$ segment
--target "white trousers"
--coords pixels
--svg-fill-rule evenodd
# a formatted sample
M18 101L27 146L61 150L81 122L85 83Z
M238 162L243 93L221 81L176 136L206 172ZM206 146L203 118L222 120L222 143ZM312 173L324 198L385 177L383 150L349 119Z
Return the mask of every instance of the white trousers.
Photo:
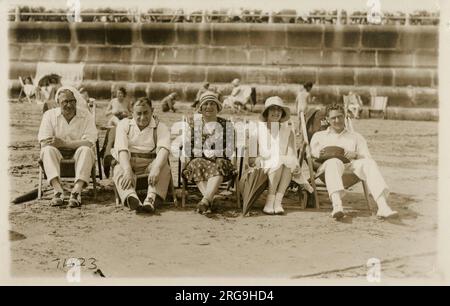
M344 188L342 177L345 173L353 173L360 179L366 182L369 190L376 201L383 194L387 199L389 192L388 187L383 178L376 163L373 159L363 159L353 160L350 164L345 164L339 159L334 158L328 160L320 166L318 173L325 173L325 180L330 198L333 193L338 192L342 195Z
M95 156L93 151L90 147L82 146L75 151L73 158L75 161L75 178L74 182L80 180L88 184L90 179L92 168L95 162ZM63 157L58 149L52 146L46 146L41 149L40 157L43 162L44 169L49 183L55 178L60 178L60 163Z
M154 185L149 184L147 191L147 194L154 193L161 197L164 200L166 197L169 185L171 178L171 170L169 164L165 163L162 167L160 173L159 178L156 184ZM114 167L113 180L122 203L125 201L128 196L132 195L136 197L138 196L134 187L131 187L127 189L122 188L122 184L124 173L125 173L123 169L119 163ZM133 186L136 186L137 175L144 174L149 174L151 170L152 165L152 160L148 159L138 158L131 157L130 162L134 173L133 178Z

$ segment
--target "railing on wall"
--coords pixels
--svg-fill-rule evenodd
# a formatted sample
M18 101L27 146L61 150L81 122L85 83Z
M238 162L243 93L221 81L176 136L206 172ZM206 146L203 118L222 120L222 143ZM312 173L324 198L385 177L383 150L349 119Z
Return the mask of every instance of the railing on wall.
M340 13L334 14L310 14L304 15L292 14L268 13L254 14L250 13L236 14L210 13L206 11L196 12L190 14L178 13L135 13L93 12L91 13L83 12L75 17L73 13L61 12L9 12L9 21L20 21L24 22L37 21L60 21L91 22L114 22L119 23L123 22L144 23L250 23L283 23L306 24L322 24L365 25L369 24L392 25L439 25L439 16L417 16L413 14L405 14L401 16L397 16L387 13L371 18L366 14L357 14L349 15Z

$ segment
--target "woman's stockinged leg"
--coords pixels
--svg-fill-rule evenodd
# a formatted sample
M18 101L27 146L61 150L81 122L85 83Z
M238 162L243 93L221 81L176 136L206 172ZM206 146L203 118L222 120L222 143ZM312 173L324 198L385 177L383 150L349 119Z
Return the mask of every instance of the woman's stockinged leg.
M291 173L290 169L284 166L282 166L280 182L277 189L274 202L274 213L277 214L283 214L284 210L282 206L282 201L284 197L285 192L289 185L291 180Z
M215 196L219 189L219 188L223 181L223 176L216 176L210 178L207 183L206 193L204 194L204 198L205 198L210 202L212 202Z
M205 196L205 195L207 191L207 183L209 182L205 181L200 181L202 182L198 182L197 185L198 189L199 189L203 196Z
M282 173L283 168L281 167L275 171L268 174L269 182L268 194L271 195L275 195L277 191L280 181Z
M281 167L275 171L268 174L269 182L268 194L267 196L265 205L263 209L263 212L267 214L272 215L274 214L274 207L275 195L277 191L280 181L282 173L282 169Z
M284 194L289 186L292 177L291 170L285 166L282 166L282 170L280 180L276 193L280 193Z

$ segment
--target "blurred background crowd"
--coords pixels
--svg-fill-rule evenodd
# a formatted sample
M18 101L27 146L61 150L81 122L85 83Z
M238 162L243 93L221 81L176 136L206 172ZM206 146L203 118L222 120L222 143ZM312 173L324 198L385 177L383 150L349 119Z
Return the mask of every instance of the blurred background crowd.
M145 11L137 9L123 9L100 8L96 9L82 9L77 21L82 22L139 23L200 23L204 22L225 23L279 23L302 24L340 24L363 25L369 23L367 11L357 11L349 12L345 10L313 10L308 13L298 13L293 9L287 9L276 11L268 11L253 9L234 9L189 11L181 9L149 9ZM73 15L66 9L49 9L44 7L18 6L8 12L9 21L31 22L36 21L52 21L57 22L72 21ZM380 11L380 25L439 25L439 12L435 11L419 10L407 13L398 11L394 12Z

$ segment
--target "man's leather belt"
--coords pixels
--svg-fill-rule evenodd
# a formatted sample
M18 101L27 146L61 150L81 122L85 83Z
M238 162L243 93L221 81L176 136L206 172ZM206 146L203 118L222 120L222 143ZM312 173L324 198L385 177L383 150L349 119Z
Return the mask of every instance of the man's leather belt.
M137 153L131 152L131 157L139 158L150 159L155 159L156 157L156 153L152 152L146 153Z

